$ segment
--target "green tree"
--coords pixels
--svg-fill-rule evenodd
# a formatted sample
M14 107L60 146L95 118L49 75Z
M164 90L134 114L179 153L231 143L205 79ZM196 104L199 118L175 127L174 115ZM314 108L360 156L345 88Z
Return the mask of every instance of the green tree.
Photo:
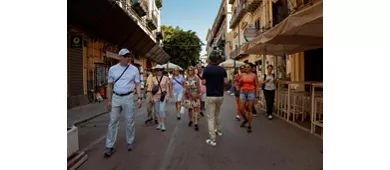
M178 27L174 28L171 26L162 26L163 38L163 43L164 45L163 49L171 56L170 62L174 63L180 66L184 69L187 69L187 67L194 64L198 62L200 53L202 49L201 48L203 44L201 40L196 34L197 33L191 30L185 31Z

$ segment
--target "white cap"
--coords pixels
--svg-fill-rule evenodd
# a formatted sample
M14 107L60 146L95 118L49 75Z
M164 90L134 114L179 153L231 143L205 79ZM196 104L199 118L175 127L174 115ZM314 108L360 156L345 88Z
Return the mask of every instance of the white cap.
M118 54L120 56L125 56L126 54L130 54L130 51L128 49L124 48L120 50Z
M163 69L165 68L161 65L157 65L153 68L156 69Z

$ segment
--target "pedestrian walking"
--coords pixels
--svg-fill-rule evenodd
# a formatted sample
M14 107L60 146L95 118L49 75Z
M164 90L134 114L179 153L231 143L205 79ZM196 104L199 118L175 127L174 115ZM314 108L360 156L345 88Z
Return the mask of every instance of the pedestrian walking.
M174 71L171 80L172 88L171 92L172 90L173 101L174 99L177 115L177 119L179 120L181 119L181 115L180 111L181 107L181 103L183 96L183 85L185 81L184 77L181 74L180 76L179 70L177 67Z
M218 66L217 62L220 57L217 53L212 53L209 57L207 66L204 70L202 84L206 85L206 108L208 125L209 137L206 141L206 143L212 146L216 146L217 142L216 141L216 135L222 136L221 128L220 115L220 109L223 102L224 84L227 84L227 74L225 69L219 66Z
M245 73L241 75L240 84L240 107L241 111L240 113L243 119L243 121L240 126L244 128L247 123L248 125L247 130L248 134L252 132L252 107L254 99L257 98L258 94L257 89L257 79L256 75L252 72L252 67L248 64L246 64L245 67L246 73Z
M275 84L277 81L277 77L272 73L273 71L273 67L272 65L268 65L267 68L267 73L262 76L262 81L261 83L262 87L266 102L267 109L266 113L269 120L272 120L273 116L272 115L274 106L275 94L276 85Z
M258 76L257 72L256 65L252 63L249 63L249 66L250 64L252 70L251 70L254 75L255 73L255 77L258 83L258 78L257 74ZM257 112L255 108L255 103L259 102L258 101L258 98L255 98L254 102L253 100L252 109L252 113L253 117L257 117ZM255 87L258 92L259 87L257 86Z
M131 56L133 56L129 50L125 49L119 50L120 62L109 69L108 77L107 98L108 96L107 109L109 110L109 114L110 118L106 140L106 150L104 154L105 158L110 156L115 152L114 146L116 139L119 126L120 112L124 116L125 122L127 147L128 151L134 150L133 143L135 135L135 114L136 110L134 97L135 97L133 89L135 88L137 93L141 94L139 71L133 64L128 64ZM138 108L141 108L142 104L142 97L138 97L137 102Z
M236 114L237 114L235 118L236 118L237 121L239 121L241 120L240 115L240 84L241 74L245 73L245 66L243 65L241 66L240 67L240 72L236 71L235 72L234 81L235 91L234 91L236 106Z
M195 130L197 131L199 130L198 121L198 117L200 109L200 94L199 96L200 90L200 85L201 81L195 74L195 69L193 66L189 66L187 70L187 77L184 84L184 96L185 98L182 104L187 110L188 108L189 121L190 119L188 126L189 126L191 127L194 122Z
M199 112L202 117L204 117L203 111L204 113L205 109L206 93L206 86L201 83L200 84L200 94L199 94L201 98L201 101L200 112ZM199 79L201 80L203 79L202 77L204 68L205 67L200 64L198 64L197 67L197 74L196 74Z
M156 72L156 76L153 79L153 86L152 90L154 106L154 109L157 116L158 123L157 130L165 131L166 130L165 121L165 107L170 97L171 92L170 91L169 83L169 79L168 77L163 75L163 71L164 69L161 65L157 65L155 68Z
M153 81L153 76L154 78L156 74L154 69L151 69L151 71L148 76L146 84L146 93L147 111L147 119L145 122L145 124L149 124L147 123L154 121L156 125L158 122L155 113L154 108L154 104L152 95Z

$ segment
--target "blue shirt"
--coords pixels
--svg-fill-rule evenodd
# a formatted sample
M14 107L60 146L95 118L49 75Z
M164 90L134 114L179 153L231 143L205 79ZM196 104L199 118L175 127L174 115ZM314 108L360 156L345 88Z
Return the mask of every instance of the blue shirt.
M181 93L182 93L183 88L184 78L182 75L177 76L179 77L172 77L171 80L172 85L173 83L172 91L174 94ZM175 78L176 80L173 79Z
M129 67L119 80L115 83L114 84L115 79L116 81L122 73L126 68L128 66L122 66L118 64L114 65L115 66L110 67L108 74L108 83L113 83L113 91L116 93L121 94L125 94L129 92L134 90L135 84L140 82L140 79L139 72L138 68L132 65L129 65Z
M209 64L204 70L202 77L205 81L206 79L206 96L211 97L222 97L224 93L224 78L228 77L227 76L226 70L222 67L219 66L215 64Z

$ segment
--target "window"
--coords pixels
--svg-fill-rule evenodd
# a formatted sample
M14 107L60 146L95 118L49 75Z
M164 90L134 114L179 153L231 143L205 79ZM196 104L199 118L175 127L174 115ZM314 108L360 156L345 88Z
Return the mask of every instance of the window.
M255 21L255 26L256 30L258 30L259 32L260 28L260 18Z

